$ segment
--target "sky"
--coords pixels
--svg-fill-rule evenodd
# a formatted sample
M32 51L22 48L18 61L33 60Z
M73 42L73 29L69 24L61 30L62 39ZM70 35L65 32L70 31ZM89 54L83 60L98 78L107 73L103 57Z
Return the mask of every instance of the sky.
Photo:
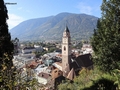
M102 0L4 0L5 3L9 2L12 3L18 3L15 5L5 5L7 6L9 19L7 20L9 28L10 29L14 27L20 23L26 20L30 19L39 18L56 15L60 13L65 12L80 14L82 13L95 16L97 17L101 17L101 12L100 7L102 3Z

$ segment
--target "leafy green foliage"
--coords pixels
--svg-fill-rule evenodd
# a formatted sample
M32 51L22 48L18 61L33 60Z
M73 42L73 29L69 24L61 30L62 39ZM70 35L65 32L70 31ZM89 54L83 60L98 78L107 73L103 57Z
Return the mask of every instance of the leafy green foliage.
M40 87L39 86L38 81L34 78L30 79L32 80L26 79L30 76L28 75L23 77L23 73L22 75L21 71L17 71L13 73L15 73L14 77L15 75L14 80L11 81L14 83L9 82L6 80L6 85L10 87L6 90L9 90L18 90L16 89L23 90L29 89L34 90L38 90L36 88ZM3 90L4 88L2 87L1 86L0 90ZM7 80L9 78L6 77ZM4 77L3 79L5 79ZM11 89L11 87L12 87L12 88ZM5 90L7 89L5 88L6 89Z
M77 90L77 87L75 83L71 83L69 80L65 80L63 83L58 86L58 90Z
M119 56L120 50L120 13L119 15L120 11L120 1L118 0L103 0L103 2L101 8L102 12L102 16L98 21L97 25L97 29L94 30L94 33L92 38L91 41L92 46L95 53L95 58L94 60L96 64L97 65L99 66L101 70L110 72L110 70L116 69L120 69L120 54Z
M115 84L117 84L119 89L120 89L120 70L116 69L111 72L115 79L114 85Z
M114 81L103 78L100 79L95 82L97 83L95 83L91 86L89 88L85 88L81 90L117 90L117 85L114 85Z
M0 0L0 88L2 88L2 90L11 90L13 89L14 73L15 67L14 69L12 60L13 56L13 48L14 50L13 46L13 43L11 41L11 37L9 32L8 31L8 26L6 21L8 18L7 13L7 9L5 5L3 0Z
M4 67L1 65L5 65L7 69L11 69L11 68L13 65L12 61L13 55L13 45L11 41L11 37L9 33L8 32L8 27L6 21L7 17L8 18L7 14L7 10L4 4L3 0L1 0L0 3L0 9L1 7L0 12L0 69L1 71Z
M12 59L13 57L13 49L14 51L13 43L11 41L11 37L9 32L8 31L8 26L6 21L8 18L7 13L7 9L5 5L3 0L0 0L0 90L15 90L15 89L19 90L17 89L22 90L26 90L26 87L29 87L33 89L31 90L36 90L33 88L35 88L34 86L37 81L34 79L28 82L24 81L22 77L22 80L21 77L17 72L16 68L13 65Z
M70 81L64 82L58 86L59 89L57 90L119 90L119 89L118 85L119 87L118 81L119 81L118 79L120 72L114 72L114 74L107 73L103 73L103 72L96 68L93 70L89 71L85 69L84 69L81 71L79 76L74 79L73 83L68 82ZM115 77L116 73L118 75L117 78Z

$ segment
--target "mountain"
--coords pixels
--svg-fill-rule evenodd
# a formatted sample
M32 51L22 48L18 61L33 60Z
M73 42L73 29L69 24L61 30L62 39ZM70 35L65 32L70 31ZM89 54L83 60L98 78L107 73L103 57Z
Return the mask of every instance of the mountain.
M16 37L20 39L21 40L60 40L61 38L66 25L67 25L70 31L72 39L88 39L93 33L93 31L96 27L96 25L98 18L94 16L83 14L64 13L61 13L55 16L51 16L42 18L32 19L25 21L24 21L15 27L10 30L10 32L12 36L12 38L15 38Z

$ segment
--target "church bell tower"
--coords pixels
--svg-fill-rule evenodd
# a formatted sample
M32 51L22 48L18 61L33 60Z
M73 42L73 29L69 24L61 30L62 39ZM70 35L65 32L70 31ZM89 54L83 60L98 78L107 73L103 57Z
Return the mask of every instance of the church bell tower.
M70 32L67 26L66 27L63 33L62 42L62 69L64 76L68 76L66 75L68 74L70 70L71 56L71 41Z

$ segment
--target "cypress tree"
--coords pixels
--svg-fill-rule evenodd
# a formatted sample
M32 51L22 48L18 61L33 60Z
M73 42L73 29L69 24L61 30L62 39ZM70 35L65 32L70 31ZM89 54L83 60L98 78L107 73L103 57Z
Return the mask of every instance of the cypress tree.
M120 0L103 0L103 2L101 6L102 13L102 17L98 20L97 27L94 31L93 38L92 36L91 43L96 57L94 61L95 61L95 63L99 66L101 70L110 72L111 70L116 69L120 69Z
M9 31L8 33L8 28L7 21L8 17L7 13L7 9L3 0L0 0L0 90L5 90L3 89L8 90L12 90L12 87L10 86L13 86L14 75L12 74L14 74L12 58L13 58L13 48L14 50L13 43L11 41L11 37Z
M33 79L28 82L24 81L20 74L22 72L17 71L15 67L13 66L13 62L12 62L14 50L14 46L11 40L11 36L9 32L8 31L7 18L8 20L7 10L6 5L5 5L3 0L0 0L0 90L16 90L20 89L23 90L23 88L26 89L26 87L34 88L35 84L37 83L36 79ZM16 40L18 40L17 37Z

